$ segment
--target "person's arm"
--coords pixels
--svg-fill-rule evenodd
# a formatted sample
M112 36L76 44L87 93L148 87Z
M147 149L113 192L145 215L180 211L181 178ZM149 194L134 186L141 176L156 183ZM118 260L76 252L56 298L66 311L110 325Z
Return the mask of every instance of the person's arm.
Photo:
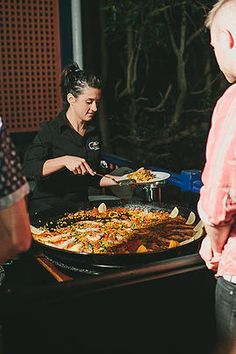
M204 224L205 232L206 230L206 235L202 243L200 248L199 253L201 257L205 262L208 268L212 270L217 271L222 252L230 234L230 231L232 227L232 223L231 222L215 224L209 222L209 218L205 211L203 210L201 202L201 198L198 203L198 211L201 218ZM225 218L227 221L227 213L225 213ZM210 219L213 220L213 218Z
M213 226L205 224L204 226L207 234L203 240L200 248L199 253L201 257L205 262L207 267L213 271L217 271L219 263L224 246L226 243L229 236L231 227L230 225L218 226Z
M231 228L231 224L224 225L218 226L213 226L205 224L205 229L208 236L210 238L213 254L216 254L221 253L228 238Z
M84 174L88 173L94 176L94 172L90 166L85 159L77 156L66 155L55 158L51 158L52 156L51 149L52 151L52 144L53 144L51 136L52 135L50 129L46 123L36 136L33 142L29 147L25 153L23 166L25 174L28 180L38 180L43 177L49 176L49 175L61 170L65 168L75 174Z
M45 123L40 129L40 130L32 142L27 149L24 155L23 168L24 173L28 181L35 181L39 180L42 176L42 172L45 161L49 159L51 155L51 149L52 149L50 141L50 137L51 135L49 129Z
M66 168L70 171L75 174L81 174L83 175L87 173L91 174L93 177L94 173L94 172L90 166L85 159L75 156L65 155L67 156L62 156L57 158L49 159L44 162L42 170L42 176L47 176L60 170L64 168Z
M233 104L231 91L227 91L218 101L214 110L211 122L211 126L207 140L206 155L206 161L202 175L202 186L200 190L200 197L198 203L198 212L200 217L204 223L207 235L203 241L199 252L209 268L217 271L218 265L221 258L222 252L229 239L231 228L235 218L236 212L236 204L232 199L229 192L232 185L232 181L236 177L232 168L232 163L234 159L235 149L235 134L231 134L225 135L225 130L235 132L235 118L233 114L228 115L228 113L233 107L229 109L229 104Z
M31 244L32 237L31 235L29 219L24 198L6 208L0 210L0 251L0 264L2 264L9 259L14 258L17 254L28 250Z
M28 183L22 173L22 170L19 158L16 152L15 147L10 137L4 127L0 125L0 163L1 167L0 174L1 179L0 190L0 264L4 263L7 260L16 256L20 252L26 251L31 245L31 237L29 219L26 207L25 197L29 191Z
M99 183L100 187L108 187L117 185L117 183L113 180L105 176L103 177L102 177ZM120 176L110 175L106 175L112 177L114 179L118 182L119 181L121 177Z

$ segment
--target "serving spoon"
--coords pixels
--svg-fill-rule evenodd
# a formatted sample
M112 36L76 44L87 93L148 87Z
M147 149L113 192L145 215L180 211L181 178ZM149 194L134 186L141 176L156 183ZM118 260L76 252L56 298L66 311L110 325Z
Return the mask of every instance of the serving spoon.
M136 184L136 180L132 179L126 179L118 181L113 177L109 175L104 175L96 172L95 175L102 177L104 177L108 178L112 180L119 186L127 186Z

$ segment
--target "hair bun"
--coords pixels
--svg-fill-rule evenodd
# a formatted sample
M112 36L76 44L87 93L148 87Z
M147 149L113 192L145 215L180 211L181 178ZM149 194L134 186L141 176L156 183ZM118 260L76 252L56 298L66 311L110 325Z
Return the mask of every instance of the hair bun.
M80 72L81 70L78 65L77 63L73 63L69 65L68 64L67 70L68 74L74 74Z

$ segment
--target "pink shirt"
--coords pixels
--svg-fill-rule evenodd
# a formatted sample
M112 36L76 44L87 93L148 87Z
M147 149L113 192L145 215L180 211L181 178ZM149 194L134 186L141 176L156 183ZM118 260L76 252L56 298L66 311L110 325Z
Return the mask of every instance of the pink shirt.
M236 192L236 84L230 86L218 101L213 112L211 128L208 137L206 151L206 161L202 176L203 185L200 191L200 198L198 204L198 212L200 217L206 224L219 226L225 224L232 223L233 230L223 250L218 270L217 275L236 275Z

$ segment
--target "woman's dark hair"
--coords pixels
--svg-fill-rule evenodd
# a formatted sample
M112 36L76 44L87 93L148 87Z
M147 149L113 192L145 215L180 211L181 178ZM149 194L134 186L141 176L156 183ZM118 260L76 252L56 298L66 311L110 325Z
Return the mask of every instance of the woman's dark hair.
M101 79L96 75L91 72L84 70L80 69L77 63L73 62L65 67L62 72L61 79L61 88L63 103L64 107L68 107L67 96L68 93L71 93L74 97L78 97L82 93L85 88L89 87L101 89L102 85Z

